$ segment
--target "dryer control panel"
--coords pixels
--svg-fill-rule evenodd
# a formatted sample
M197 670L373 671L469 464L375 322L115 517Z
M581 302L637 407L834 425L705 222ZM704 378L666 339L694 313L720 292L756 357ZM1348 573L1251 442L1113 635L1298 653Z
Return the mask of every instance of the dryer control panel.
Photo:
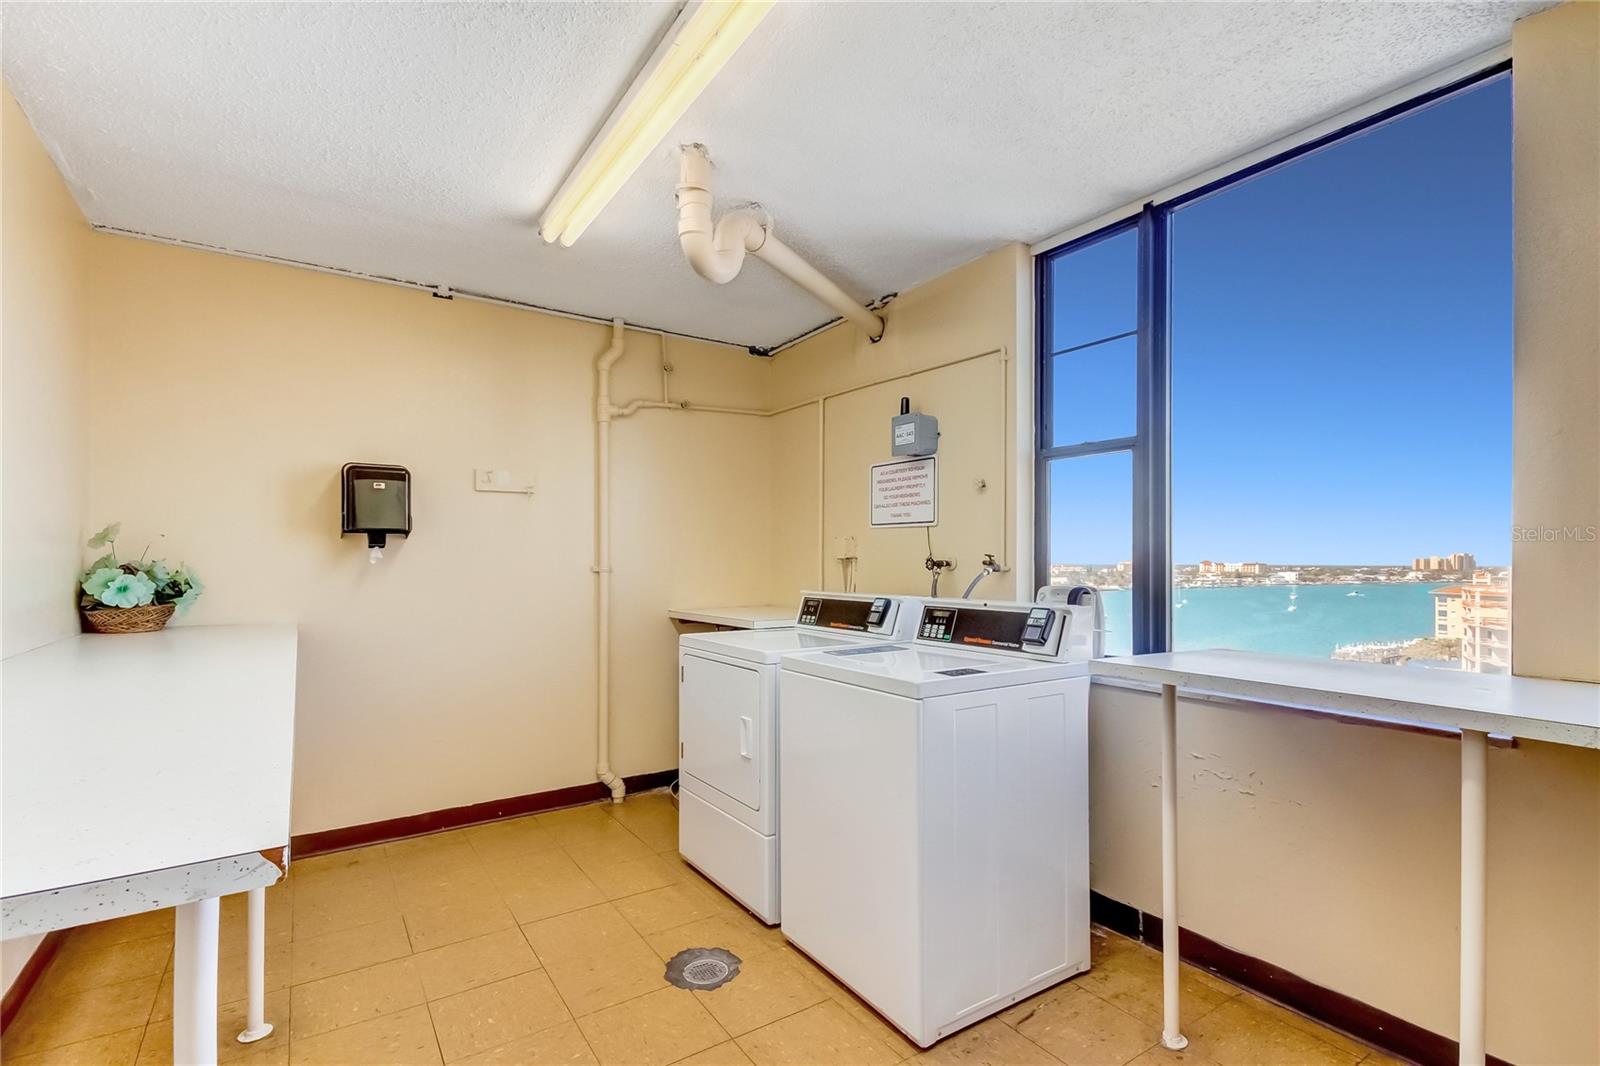
M916 633L917 641L988 651L1012 652L1049 657L1062 657L1061 651L1068 646L1066 638L1074 623L1074 608L1066 606L957 600L925 602Z
M898 636L897 627L902 605L901 598L834 593L809 593L803 593L796 619L796 626L893 636Z

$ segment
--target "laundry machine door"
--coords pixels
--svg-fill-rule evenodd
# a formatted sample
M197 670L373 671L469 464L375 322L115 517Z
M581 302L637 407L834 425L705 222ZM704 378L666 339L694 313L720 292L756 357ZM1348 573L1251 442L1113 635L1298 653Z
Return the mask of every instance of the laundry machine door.
M767 743L766 724L772 699L773 670L685 654L681 656L680 708L681 770L753 810L762 808L763 745Z

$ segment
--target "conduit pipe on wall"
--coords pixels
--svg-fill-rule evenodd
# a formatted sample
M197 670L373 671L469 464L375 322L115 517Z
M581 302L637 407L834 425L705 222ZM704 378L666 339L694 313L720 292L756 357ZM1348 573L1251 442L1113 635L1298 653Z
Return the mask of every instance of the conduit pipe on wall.
M609 759L610 700L609 696L610 584L609 429L613 415L617 413L610 401L610 370L624 352L624 321L616 317L612 322L611 344L597 357L597 399L596 403L597 461L596 515L597 539L595 572L597 576L597 756L596 777L610 790L613 802L620 803L625 795L625 786L621 778L610 770Z
M611 401L610 372L625 351L625 323L621 318L613 318L611 343L596 359L596 559L594 570L597 576L597 740L596 778L610 790L613 802L621 803L625 795L625 781L610 768L610 687L609 682L611 559L610 482L610 424L616 418L625 417L645 409L696 410L728 414L764 416L764 411L724 407L695 407L687 401L673 401L668 398L665 340L662 336L662 400L637 399L619 406Z
M680 179L677 188L679 242L684 254L697 273L716 284L726 284L739 274L748 253L757 256L848 320L861 327L873 343L882 339L886 321L851 298L847 293L772 234L771 224L748 211L734 211L713 224L709 161L701 144L690 144L681 149Z

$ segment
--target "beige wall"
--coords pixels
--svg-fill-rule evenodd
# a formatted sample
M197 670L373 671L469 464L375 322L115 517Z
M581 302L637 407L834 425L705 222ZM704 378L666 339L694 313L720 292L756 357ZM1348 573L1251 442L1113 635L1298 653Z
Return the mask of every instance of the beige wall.
M79 631L72 586L80 562L87 475L87 414L88 348L83 312L90 231L8 88L0 88L0 327L0 454L5 458L0 487L0 659ZM7 941L0 948L0 988L8 988L42 937L32 936Z
M768 399L773 409L824 396L824 519L819 539L817 516L818 412L814 403L775 417L774 482L783 487L774 507L775 543L783 550L775 564L771 596L783 603L817 582L821 542L823 587L841 589L842 576L833 545L838 537L855 536L859 555L856 586L862 590L926 594L930 577L923 566L930 534L936 556L955 559L958 568L942 579L941 594L959 595L989 551L1006 564L1015 564L1018 513L1032 514L1016 460L1017 353L1026 349L1028 254L1021 245L1009 245L898 297L886 310L887 328L882 342L872 345L856 327L842 323L774 357ZM871 529L868 514L868 467L890 459L890 421L902 396L910 396L913 408L940 419L939 524L931 529ZM1025 567L986 579L976 594L1011 597L1027 587ZM1025 416L1019 432L1029 434L1031 421Z
M3 587L3 613L0 617L0 656L8 656L79 631L72 585L80 563L87 472L88 352L83 308L91 231L7 88L0 103L0 236L0 295L0 351L4 351L0 380L0 448L7 460L0 478L3 494L0 534L0 583Z
M123 520L128 550L167 534L156 551L192 562L208 585L188 623L291 619L301 624L294 831L311 831L589 782L594 764L593 363L610 332L596 325L111 236L94 237L91 405L103 412L90 429L93 520ZM674 632L664 613L671 601L742 599L765 582L766 428L763 419L651 411L618 422L613 432L615 578L614 767L623 774L664 769L676 763ZM372 567L358 538L339 539L338 468L350 460L405 464L413 475L415 536L392 540L386 559ZM759 399L766 366L739 350L681 342L670 346L674 393L710 403L751 404ZM659 338L632 333L613 385L617 399L659 394ZM537 487L534 497L474 493L474 467L505 467Z
M1517 22L1514 33L1515 283L1516 287L1513 524L1535 536L1513 544L1513 669L1517 674L1600 681L1600 356L1600 38L1600 3L1570 3Z

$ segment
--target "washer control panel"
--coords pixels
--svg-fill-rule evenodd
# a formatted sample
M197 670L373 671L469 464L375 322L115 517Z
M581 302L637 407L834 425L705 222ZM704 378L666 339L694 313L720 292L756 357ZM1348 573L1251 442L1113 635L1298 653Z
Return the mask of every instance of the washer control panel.
M1024 604L968 603L964 601L929 602L923 607L916 634L918 640L957 647L1053 656L1061 646L1062 631L1070 627L1070 608Z

